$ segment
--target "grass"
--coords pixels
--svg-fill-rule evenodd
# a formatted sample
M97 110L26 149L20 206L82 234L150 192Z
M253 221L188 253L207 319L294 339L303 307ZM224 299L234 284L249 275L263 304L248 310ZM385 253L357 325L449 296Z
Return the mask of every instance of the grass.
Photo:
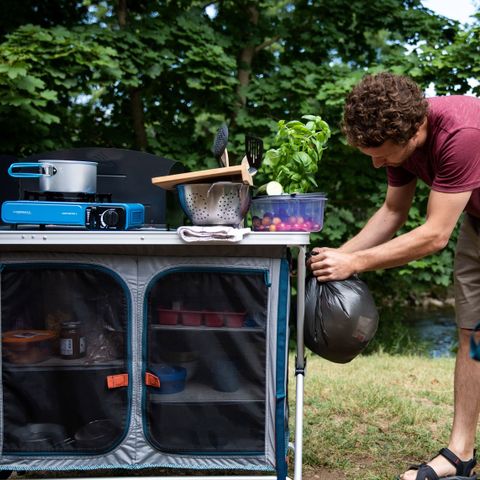
M453 378L454 358L433 359L419 356L393 356L382 352L356 358L350 364L341 365L332 363L312 355L308 357L305 381L303 474L305 478L326 478L368 480L393 479L411 464L430 459L441 447L447 444L453 411ZM291 432L294 437L294 416L295 377L290 375Z
M441 447L447 445L453 410L453 358L434 359L420 356L393 355L385 353L374 353L358 357L349 364L339 365L309 354L305 379L303 446L303 476L305 480L392 480L411 464L430 459ZM171 471L165 472L157 469L152 471L119 473L114 470L106 472L41 472L19 475L18 478L49 478L103 476L112 475L119 478L123 475L181 475L186 472ZM294 352L290 360L289 394L291 441L294 441L295 407L295 377L292 371L294 364ZM293 456L291 457L289 476L293 478ZM198 474L222 474L222 472L194 472Z

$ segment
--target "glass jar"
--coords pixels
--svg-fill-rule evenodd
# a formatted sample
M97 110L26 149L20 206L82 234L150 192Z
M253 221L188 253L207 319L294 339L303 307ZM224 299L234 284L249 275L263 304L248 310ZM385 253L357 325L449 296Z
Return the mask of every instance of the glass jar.
M82 329L82 325L80 322L70 321L61 323L60 338L60 356L65 359L77 359L85 356L86 352L86 341Z

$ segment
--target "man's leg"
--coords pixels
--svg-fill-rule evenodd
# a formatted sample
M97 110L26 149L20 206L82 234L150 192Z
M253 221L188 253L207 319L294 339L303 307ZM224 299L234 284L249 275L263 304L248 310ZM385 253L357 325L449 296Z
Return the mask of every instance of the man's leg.
M459 349L457 356L455 371L454 396L454 417L452 430L449 447L455 453L463 460L472 458L475 442L476 431L480 412L480 362L471 359L469 353L469 344L472 331L464 329L459 329Z
M473 455L476 431L480 409L480 362L471 359L469 353L470 330L459 329L459 348L456 359L454 382L454 415L452 431L448 447L453 452L463 461L471 459ZM442 456L437 456L428 463L441 478L455 473L455 468ZM410 470L400 477L404 480L414 480L417 474L417 470Z
M454 419L448 448L463 461L472 459L476 432L480 409L480 362L471 359L469 353L469 346L470 336L474 327L480 320L480 244L480 237L467 216L463 220L458 239L455 260L455 295L456 317L459 328L458 335L459 348L456 359L454 378ZM454 473L456 469L442 456L438 456L428 463L441 478ZM415 480L418 471L410 470L400 477L403 480Z

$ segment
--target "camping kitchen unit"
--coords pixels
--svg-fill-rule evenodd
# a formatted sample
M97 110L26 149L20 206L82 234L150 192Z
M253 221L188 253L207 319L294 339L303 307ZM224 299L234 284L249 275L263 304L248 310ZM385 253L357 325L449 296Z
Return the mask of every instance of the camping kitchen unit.
M296 305L297 339L295 367L296 394L294 478L301 480L304 357L303 336L305 250L310 240L307 232L248 233L240 243L217 242L185 243L175 232L148 227L121 231L13 229L0 228L0 307L2 338L0 409L0 473L5 477L12 471L54 471L120 469L126 478L131 470L152 468L202 471L215 478L215 471L229 471L236 478L284 478L288 475L286 459L289 442L287 388L290 293L290 249L296 253L298 299Z

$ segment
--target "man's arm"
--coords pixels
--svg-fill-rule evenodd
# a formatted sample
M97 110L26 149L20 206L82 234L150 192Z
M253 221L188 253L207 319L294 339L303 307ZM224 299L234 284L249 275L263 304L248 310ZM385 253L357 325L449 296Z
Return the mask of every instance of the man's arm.
M372 270L395 267L425 256L435 252L445 247L455 226L471 195L471 191L458 193L446 193L431 191L429 198L425 223L409 232L373 247L349 252L345 252L339 249L320 248L311 265L314 275L320 280L325 281L345 279L355 273Z
M370 219L358 234L338 249L343 252L353 252L366 249L383 243L391 239L398 230L404 224L408 217L408 213L412 203L416 185L416 179L408 184L401 187L388 187L384 203L380 208Z

